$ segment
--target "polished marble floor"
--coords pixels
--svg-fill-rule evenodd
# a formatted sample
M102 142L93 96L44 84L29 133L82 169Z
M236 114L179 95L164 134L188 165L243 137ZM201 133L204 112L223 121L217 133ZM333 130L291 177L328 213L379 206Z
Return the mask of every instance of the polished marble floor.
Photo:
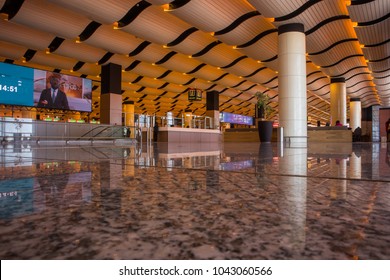
M275 143L173 144L136 145L124 146L103 143L94 145L68 146L19 144L0 146L0 259L310 259L390 259L390 147L387 143L311 144L306 148L283 147Z

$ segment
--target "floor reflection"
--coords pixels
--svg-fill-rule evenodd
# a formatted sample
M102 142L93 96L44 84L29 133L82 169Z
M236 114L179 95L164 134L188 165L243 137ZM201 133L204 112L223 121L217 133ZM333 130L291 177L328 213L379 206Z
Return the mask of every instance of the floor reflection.
M390 227L389 148L387 144L375 143L310 145L306 148L288 148L275 144L246 144L228 143L217 145L194 144L182 145L160 143L148 146L43 146L21 145L17 147L5 146L0 150L0 255L3 259L388 259L390 255Z

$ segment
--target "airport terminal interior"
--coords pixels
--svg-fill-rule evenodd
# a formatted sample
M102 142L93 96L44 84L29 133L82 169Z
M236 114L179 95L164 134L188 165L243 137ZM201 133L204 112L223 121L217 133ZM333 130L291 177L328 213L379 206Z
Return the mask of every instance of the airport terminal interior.
M6 260L54 259L99 260L251 260L389 260L390 253L390 0L213 0L0 0L0 258ZM262 122L271 121L269 138L263 138ZM260 106L260 96L268 100Z

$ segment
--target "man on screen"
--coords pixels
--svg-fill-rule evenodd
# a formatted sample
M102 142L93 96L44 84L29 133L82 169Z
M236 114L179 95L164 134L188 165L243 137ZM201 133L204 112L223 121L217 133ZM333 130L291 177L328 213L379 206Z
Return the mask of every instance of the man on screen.
M51 87L43 90L40 96L37 107L46 108L65 109L69 109L69 107L67 97L65 93L59 89L61 77L61 75L57 74L52 74L54 75L50 76L49 80Z

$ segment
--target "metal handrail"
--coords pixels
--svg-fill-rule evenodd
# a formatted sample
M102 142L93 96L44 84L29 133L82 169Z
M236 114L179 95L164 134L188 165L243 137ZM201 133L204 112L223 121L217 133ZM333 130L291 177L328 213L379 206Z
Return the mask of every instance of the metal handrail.
M37 141L42 140L62 140L66 141L71 140L79 141L82 140L102 140L129 139L142 140L142 136L139 127L101 125L82 123L73 123L53 122L37 121L29 119L17 119L0 117L0 138L4 141L18 141L33 140ZM131 128L136 132L129 138L125 133L125 129ZM90 135L91 131L95 131L100 128L104 128L95 135ZM111 130L111 132L103 137L102 136L102 132Z

